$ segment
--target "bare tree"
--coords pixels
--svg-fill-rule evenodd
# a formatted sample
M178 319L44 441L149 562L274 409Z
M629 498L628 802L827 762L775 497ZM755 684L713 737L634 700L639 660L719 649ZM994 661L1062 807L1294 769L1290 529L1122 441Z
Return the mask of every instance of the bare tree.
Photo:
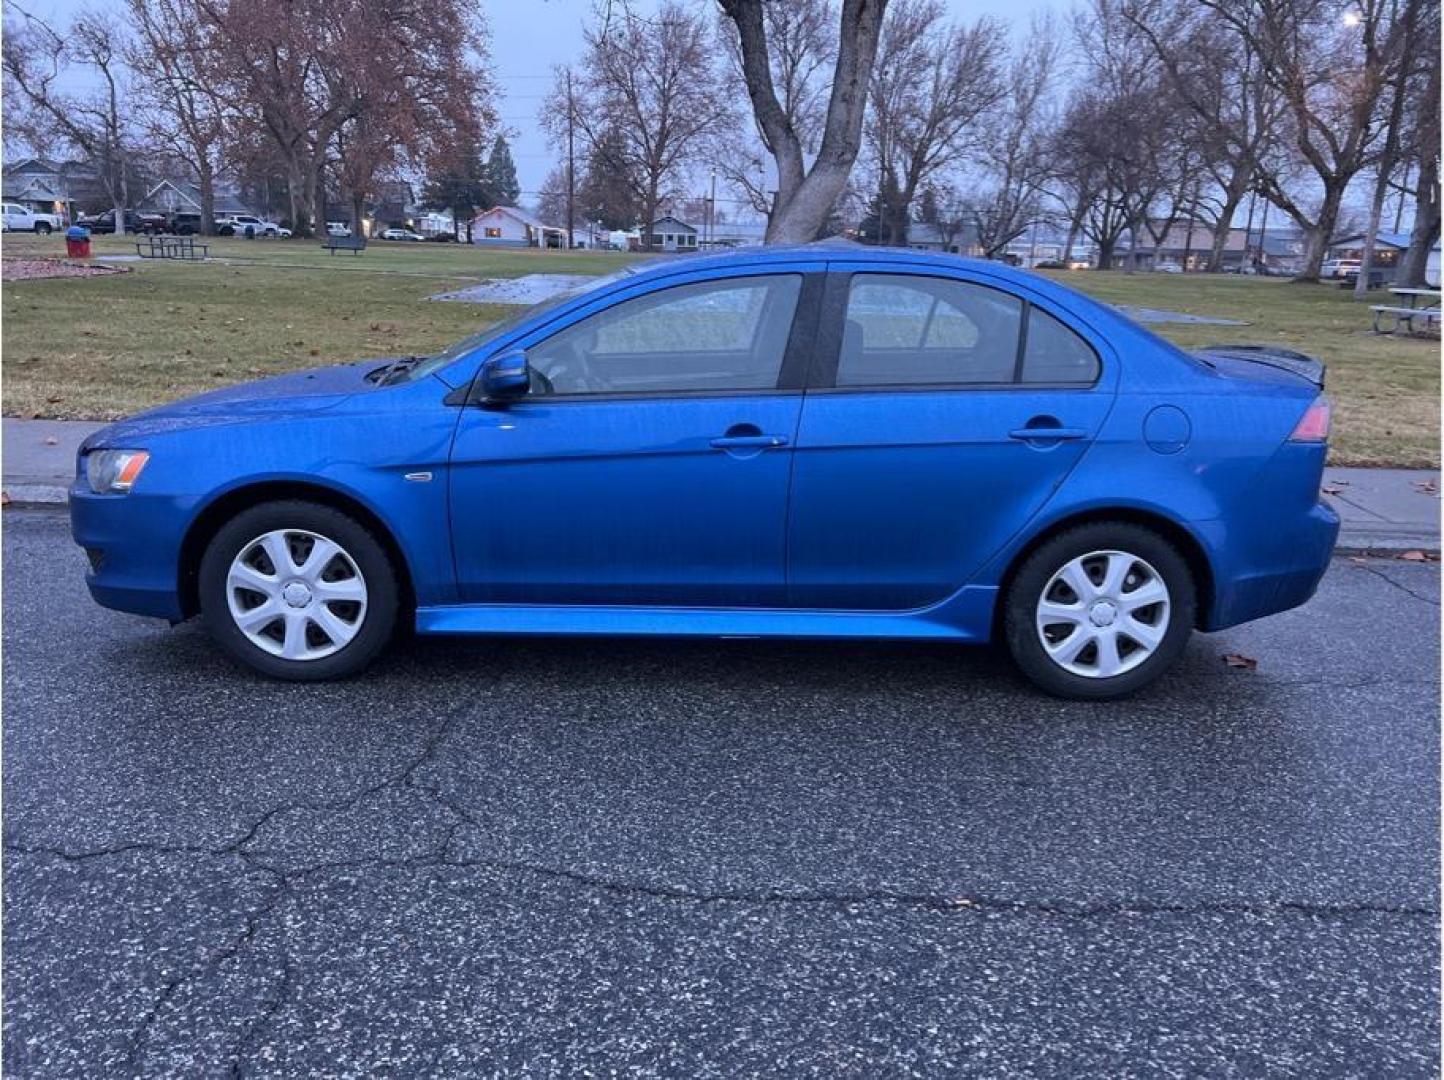
M1440 238L1440 116L1441 82L1439 11L1438 6L1425 9L1421 31L1423 47L1417 64L1423 75L1414 79L1410 89L1410 104L1407 110L1405 143L1406 164L1413 162L1414 219L1408 248L1401 260L1396 275L1400 285L1423 286L1429 251Z
M1375 184L1362 246L1360 271L1355 286L1355 296L1361 299L1367 296L1384 206L1395 172L1405 159L1405 121L1412 83L1419 78L1428 78L1428 68L1436 64L1439 29L1437 4L1426 4L1418 0L1403 0L1403 9L1398 15L1402 45L1394 76L1383 94L1387 104L1383 111L1384 137L1374 166Z
M1003 25L985 18L970 26L941 26L942 7L938 0L896 0L887 17L870 90L872 116L869 133L881 174L880 195L882 218L887 223L889 244L904 244L911 205L925 180L977 143L978 121L1005 98L1006 88L1001 69L1006 39Z
M797 134L805 161L816 154L826 118L828 85L825 80L835 66L837 51L836 13L830 0L775 0L763 6L764 26L768 42L770 71L784 117ZM728 126L714 143L708 164L756 212L770 216L773 209L764 161L769 155L765 132L751 115ZM748 93L744 59L735 25L726 15L720 17L717 36L730 59L727 100L745 100Z
M93 168L114 210L116 235L124 234L133 152L133 134L128 112L129 91L124 60L125 35L118 21L106 14L88 11L78 16L63 34L42 19L10 2L6 5L21 21L5 29L0 61L4 73L7 127L36 145L57 141L69 144ZM60 88L67 70L76 66L89 69L97 80L97 89L87 93L67 93Z
M860 148L867 93L888 0L842 0L840 25L827 109L817 155L808 165L802 135L777 94L763 0L718 0L723 12L736 26L744 76L756 124L775 163L778 180L776 204L768 225L767 240L773 243L798 243L813 240L823 229L843 192Z
M1052 171L1049 148L1053 125L1049 97L1057 73L1063 45L1053 19L1047 16L1033 19L1027 34L1012 51L1006 78L1006 96L1001 105L985 116L978 154L983 180L967 195L972 217L985 258L995 258L1008 244L1045 216L1041 202Z
M1079 202L1079 228L1098 245L1098 268L1110 268L1118 245L1125 233L1131 237L1125 269L1134 270L1140 241L1149 230L1149 216L1162 195L1178 189L1179 169L1177 109L1152 55L1120 8L1119 0L1094 0L1091 10L1076 17L1075 32L1085 66L1060 128L1057 145L1059 169Z
M1374 158L1383 126L1378 115L1381 101L1403 57L1405 38L1399 0L1198 0L1258 58L1261 76L1282 96L1291 125L1294 148L1315 177L1323 195L1315 208L1285 189L1277 176L1263 171L1256 178L1261 191L1295 221L1305 234L1304 264L1298 280L1317 280L1327 246L1337 227L1342 200L1349 184Z
M227 111L221 74L215 62L216 50L212 27L194 0L128 0L128 8L137 36L129 48L128 62L136 77L136 86L147 142L185 164L197 180L201 203L200 228L205 235L214 232L215 182L223 163Z
M643 17L621 0L602 23L586 30L587 49L579 91L574 87L571 119L589 150L614 156L613 166L634 184L643 215L644 245L651 247L650 223L656 218L659 202L679 177L690 155L698 154L703 144L727 122L727 113L711 61L705 19L669 0L652 17ZM555 101L555 93L542 114L545 125L567 120L567 105Z
M1219 190L1217 200L1205 200L1201 193L1192 202L1212 219L1212 243L1207 269L1218 273L1233 219L1279 140L1284 103L1280 91L1264 77L1254 42L1231 32L1212 13L1192 0L1127 0L1121 11L1162 63L1175 98L1186 110L1182 117L1189 143Z

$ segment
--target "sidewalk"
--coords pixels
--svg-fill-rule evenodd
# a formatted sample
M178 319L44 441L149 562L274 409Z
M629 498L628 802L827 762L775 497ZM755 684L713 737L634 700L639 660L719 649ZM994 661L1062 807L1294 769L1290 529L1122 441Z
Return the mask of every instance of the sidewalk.
M1435 552L1440 550L1440 475L1432 470L1330 468L1325 471L1324 492L1344 520L1338 545L1345 550L1407 551L1416 549ZM103 425L97 422L3 419L3 489L13 503L64 503L72 479L78 445L86 436Z

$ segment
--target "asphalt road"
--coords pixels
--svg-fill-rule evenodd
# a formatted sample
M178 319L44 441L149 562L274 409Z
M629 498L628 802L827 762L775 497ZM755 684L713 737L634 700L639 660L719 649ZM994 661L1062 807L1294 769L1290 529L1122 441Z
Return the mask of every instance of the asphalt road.
M1435 1075L1438 1070L1438 567L1338 560L1315 601L1300 611L1194 642L1178 673L1148 694L1124 705L1064 704L1035 696L992 651L874 645L569 641L416 643L351 684L300 687L268 683L229 667L194 626L171 629L92 606L61 514L10 510L4 514L4 1065L8 1076L473 1074L636 1075ZM1224 666L1229 651L1257 658L1257 671Z

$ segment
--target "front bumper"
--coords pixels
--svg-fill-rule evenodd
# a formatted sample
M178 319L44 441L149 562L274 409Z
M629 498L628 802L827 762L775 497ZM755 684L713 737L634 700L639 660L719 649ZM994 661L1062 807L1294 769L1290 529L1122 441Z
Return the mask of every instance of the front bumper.
M179 621L184 618L179 591L179 554L186 523L194 511L196 499L132 493L124 495L96 495L82 479L70 488L69 501L72 536L85 550L92 566L85 580L93 598L103 606L130 613Z

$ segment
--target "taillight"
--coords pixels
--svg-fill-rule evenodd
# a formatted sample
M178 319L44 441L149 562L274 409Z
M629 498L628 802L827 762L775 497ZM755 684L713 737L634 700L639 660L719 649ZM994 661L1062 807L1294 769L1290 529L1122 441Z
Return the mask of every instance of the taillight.
M1331 405L1327 398L1320 397L1313 402L1299 421L1290 437L1290 441L1301 442L1326 442L1329 434L1331 418Z

